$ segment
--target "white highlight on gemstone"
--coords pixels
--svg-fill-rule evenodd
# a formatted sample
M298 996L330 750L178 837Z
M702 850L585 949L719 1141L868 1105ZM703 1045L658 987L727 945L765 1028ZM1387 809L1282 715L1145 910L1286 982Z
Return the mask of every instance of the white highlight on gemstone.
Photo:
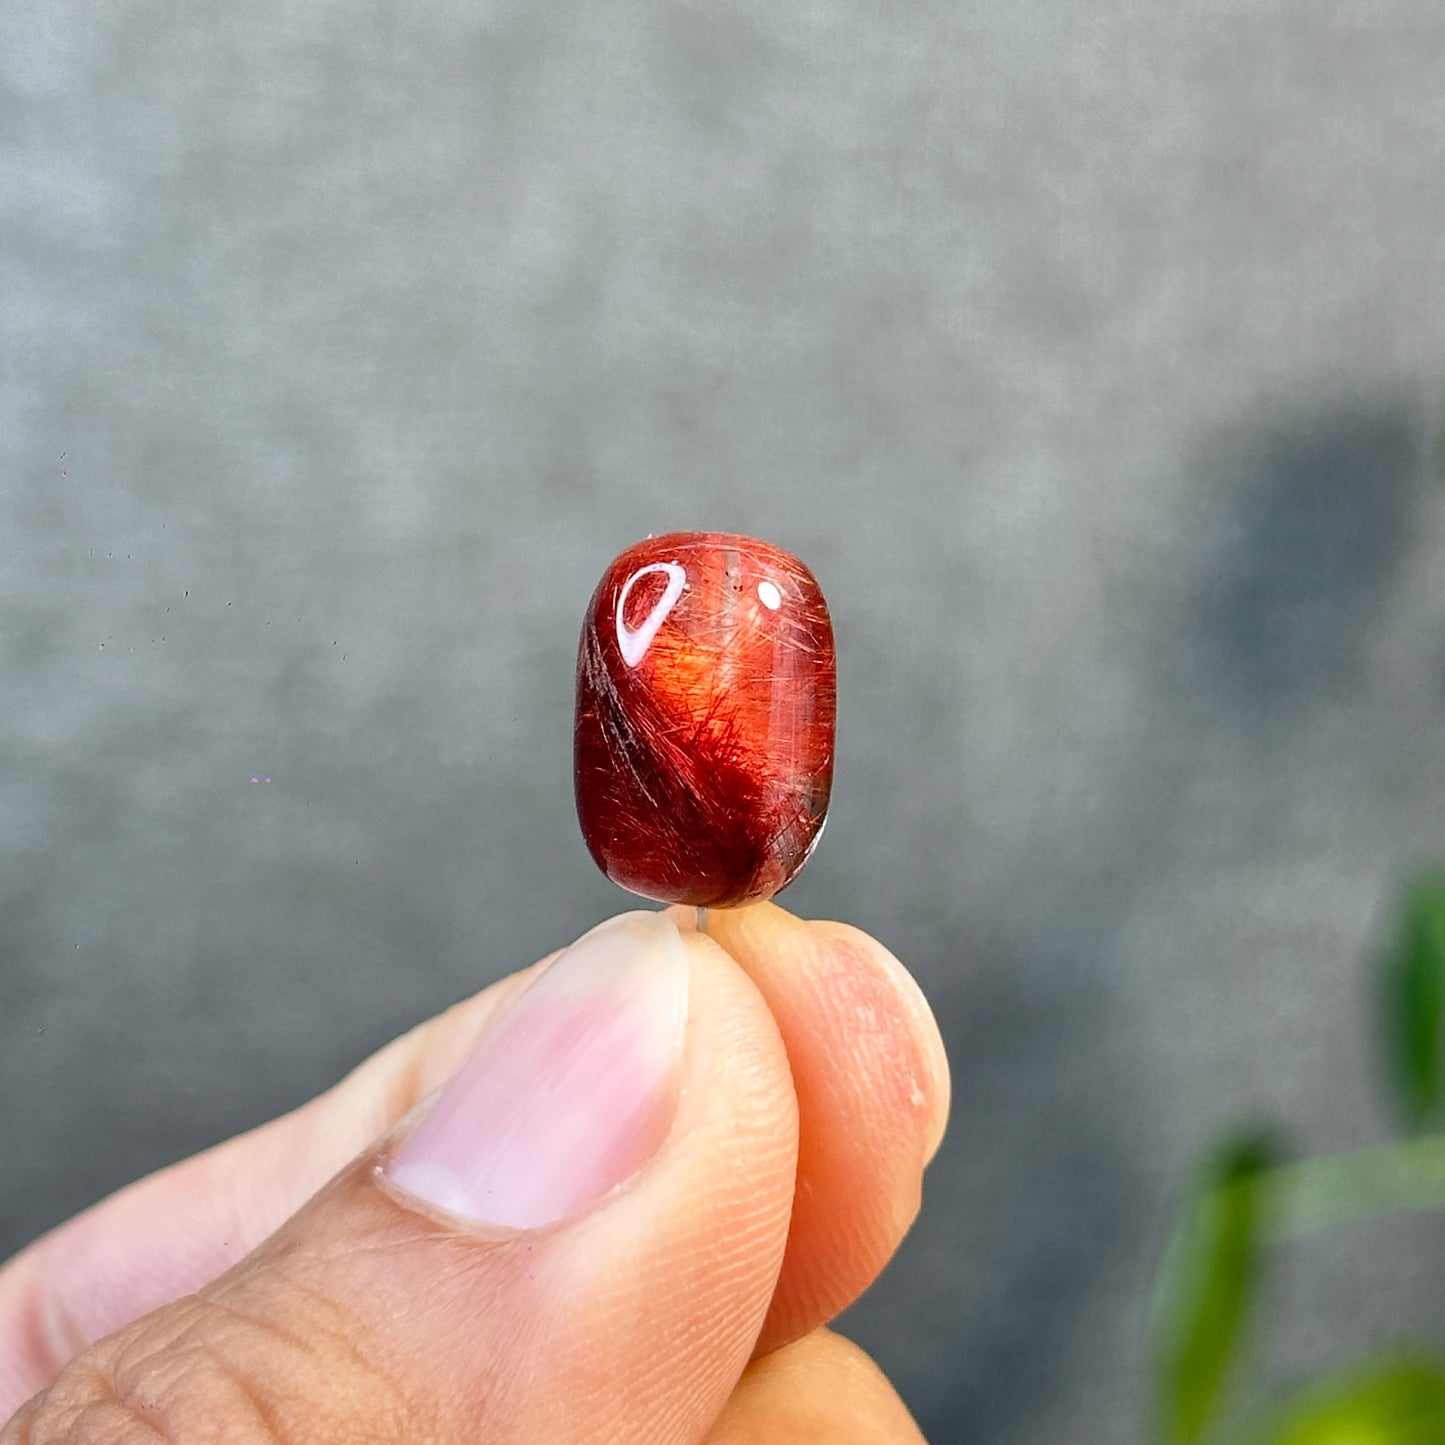
M659 562L642 567L630 577L619 594L615 616L618 645L625 663L633 668L640 662L664 621L682 594L686 579L685 568L674 562ZM660 572L670 579L661 597L642 624L636 629L629 629L624 622L624 609L632 588L643 577Z
M777 585L770 580L765 580L758 583L757 592L760 600L769 610L776 610L780 607L782 599L781 593Z

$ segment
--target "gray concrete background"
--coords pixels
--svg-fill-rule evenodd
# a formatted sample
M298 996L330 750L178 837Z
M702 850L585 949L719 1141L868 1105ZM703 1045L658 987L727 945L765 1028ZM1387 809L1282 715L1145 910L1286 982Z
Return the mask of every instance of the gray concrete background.
M625 902L591 867L571 813L569 754L574 634L592 585L612 553L649 531L698 526L759 533L802 554L830 594L840 639L840 758L829 835L788 905L858 921L910 961L936 1004L954 1060L956 1113L915 1233L848 1327L884 1363L935 1442L1107 1442L1140 1436L1146 1294L1179 1172L1217 1129L1241 1117L1280 1120L1300 1148L1348 1147L1387 1135L1361 1003L1364 951L1397 871L1441 849L1445 767L1445 497L1436 470L1445 269L1445 16L1430 0L865 4L252 3L58 0L0 8L0 375L0 1253L131 1177L300 1102L398 1030L563 941ZM1440 1336L1441 1226L1426 1219L1305 1246L1279 1261L1264 1363L1280 1379L1402 1332Z

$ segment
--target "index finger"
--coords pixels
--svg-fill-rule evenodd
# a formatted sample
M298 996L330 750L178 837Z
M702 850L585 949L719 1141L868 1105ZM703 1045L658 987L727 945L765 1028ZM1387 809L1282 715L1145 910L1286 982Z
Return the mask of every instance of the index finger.
M753 979L778 1024L789 1060L799 1107L799 1160L790 1230L782 1270L758 1344L758 1353L777 1348L829 1322L863 1292L894 1254L919 1208L923 1170L941 1143L950 1104L949 1070L939 1030L921 990L897 958L870 936L847 923L801 920L772 903L707 913L707 930ZM687 926L695 910L676 908L669 911L679 926Z

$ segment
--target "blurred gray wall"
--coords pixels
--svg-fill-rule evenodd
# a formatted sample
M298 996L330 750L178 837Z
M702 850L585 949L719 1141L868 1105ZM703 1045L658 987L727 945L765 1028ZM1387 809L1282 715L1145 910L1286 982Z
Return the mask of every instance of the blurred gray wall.
M590 865L571 814L572 653L583 605L609 556L648 531L700 526L759 533L802 554L829 592L839 633L841 732L835 807L825 845L786 903L872 929L914 967L937 1006L955 1065L955 1115L914 1235L847 1327L887 1368L934 1441L1115 1442L1141 1432L1146 1294L1181 1168L1235 1118L1280 1120L1299 1149L1347 1147L1387 1136L1362 1004L1364 951L1398 869L1441 848L1445 769L1445 497L1436 474L1438 405L1445 388L1445 16L1433 1L940 4L382 4L58 0L0 10L0 1254L129 1178L300 1102L394 1033L626 905ZM1282 1379L1399 1332L1439 1330L1441 1227L1429 1221L1360 1230L1282 1260L1264 1365Z

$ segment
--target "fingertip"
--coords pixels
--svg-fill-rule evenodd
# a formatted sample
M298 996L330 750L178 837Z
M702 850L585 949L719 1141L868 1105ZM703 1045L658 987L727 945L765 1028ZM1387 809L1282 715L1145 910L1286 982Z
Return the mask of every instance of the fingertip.
M924 1166L933 1160L945 1134L951 1106L951 1075L945 1046L933 1011L920 985L898 957L871 935L849 922L802 919L771 900L736 909L710 911L708 933L747 968L753 960L776 960L779 967L808 975L818 988L853 994L848 1001L855 1008L860 1026L872 1028L869 983L881 984L892 1007L883 1006L889 1015L900 1014L905 1022L910 1054L905 1090L908 1103L919 1118ZM680 928L696 927L691 921L696 910L676 905L666 910Z
M932 1162L945 1134L951 1106L951 1073L943 1039L935 1016L923 990L906 966L883 944L851 923L820 919L808 925L816 937L826 939L834 949L844 951L853 964L872 970L888 981L904 1006L920 1061L915 1084L915 1101L924 1115L924 1165Z
M709 912L708 943L720 946L753 982L777 1025L786 1050L799 1112L798 1174L786 1258L758 1352L772 1350L828 1321L858 1297L891 1257L918 1212L924 1164L938 1146L948 1106L948 1073L935 1023L916 985L889 951L851 924L804 921L771 902Z

